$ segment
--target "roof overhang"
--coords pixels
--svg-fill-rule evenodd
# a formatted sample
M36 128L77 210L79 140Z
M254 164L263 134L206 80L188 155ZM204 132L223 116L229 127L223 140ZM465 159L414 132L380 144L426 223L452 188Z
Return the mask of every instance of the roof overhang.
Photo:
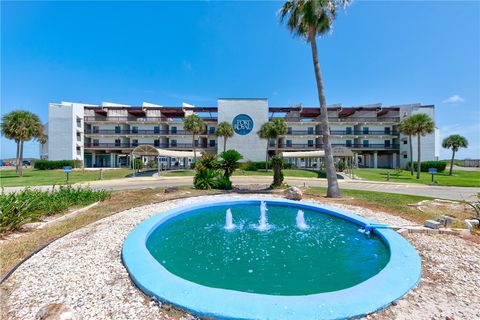
M166 157L187 158L191 158L195 157L193 151L181 151L161 149L150 145L140 145L138 146L132 150L132 154L135 156L155 156Z

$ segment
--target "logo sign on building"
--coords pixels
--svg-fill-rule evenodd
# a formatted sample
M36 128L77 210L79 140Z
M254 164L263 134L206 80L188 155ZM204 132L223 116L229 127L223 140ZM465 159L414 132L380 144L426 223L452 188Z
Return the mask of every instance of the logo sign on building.
M254 123L251 117L245 114L239 114L233 119L232 124L233 127L235 132L240 135L246 135L252 131Z

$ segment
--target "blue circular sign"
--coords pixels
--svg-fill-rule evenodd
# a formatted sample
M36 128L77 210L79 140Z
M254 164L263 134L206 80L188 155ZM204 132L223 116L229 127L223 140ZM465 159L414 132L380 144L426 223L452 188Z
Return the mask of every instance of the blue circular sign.
M235 132L240 135L246 135L252 131L254 123L251 117L245 114L239 114L233 119L232 124Z

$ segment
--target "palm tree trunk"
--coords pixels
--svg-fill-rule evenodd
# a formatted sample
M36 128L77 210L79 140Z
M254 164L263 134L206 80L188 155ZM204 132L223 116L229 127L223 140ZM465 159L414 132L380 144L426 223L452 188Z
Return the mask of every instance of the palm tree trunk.
M413 150L412 139L412 135L409 135L409 140L410 156L410 168L411 176L415 175L414 174L414 170L413 157Z
M16 171L18 175L19 160L20 156L20 142L19 140L15 140L17 145L16 148L16 163L15 161Z
M421 163L421 148L420 143L421 135L419 134L417 134L418 143L417 146L417 177L415 178L420 179Z
M315 30L310 30L309 39L311 46L313 63L315 74L320 105L320 116L323 138L323 145L325 154L326 168L326 173L328 185L327 190L327 197L340 197L340 191L336 175L336 173L330 140L330 132L329 128L327 107L326 100L324 93L324 89L318 57L318 54L315 36Z
M267 139L266 153L265 168L266 173L268 170L268 153L269 139Z
M192 144L194 155L194 162L195 164L197 159L196 154L195 138L195 134L192 134Z
M224 153L226 151L226 147L227 137L225 136L224 138L223 149Z
M24 141L22 140L20 140L20 153L19 158L18 175L21 177L23 177L23 147Z
M449 175L452 175L453 166L455 154L455 149L452 148L452 155L450 167Z

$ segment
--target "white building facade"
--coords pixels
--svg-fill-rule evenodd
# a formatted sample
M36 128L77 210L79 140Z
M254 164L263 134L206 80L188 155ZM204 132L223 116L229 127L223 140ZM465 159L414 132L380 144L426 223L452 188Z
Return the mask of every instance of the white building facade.
M282 152L297 151L314 151L323 149L322 133L320 126L319 108L298 106L284 107L269 107L267 99L257 98L236 99L219 98L216 107L198 107L186 104L178 107L167 107L144 102L141 106L132 106L105 102L100 105L64 102L49 104L49 113L47 127L49 139L47 144L41 147L41 158L52 160L74 159L83 161L85 167L121 167L130 166L131 154L133 149L141 145L150 145L160 149L191 151L193 147L191 134L183 129L183 121L186 116L195 113L203 119L205 124L205 131L197 136L194 143L198 152L212 154L221 153L223 149L223 138L217 138L215 134L217 124L226 121L234 126L235 135L227 140L227 149L235 149L243 155L243 161L263 161L267 153L271 155L277 150ZM405 168L409 160L409 139L398 132L398 124L404 118L417 113L425 113L435 120L435 109L433 105L414 104L385 107L379 104L346 108L340 105L328 106L328 114L331 131L331 142L333 147L346 147L353 151L355 164L360 167L385 168ZM278 147L275 141L260 140L257 133L262 124L276 117L285 119L288 129L287 134L280 137ZM439 146L438 141L438 130L421 138L421 161L438 159ZM413 156L416 160L417 139L413 138ZM175 159L168 159L168 167L177 162ZM185 160L181 165L186 166Z

